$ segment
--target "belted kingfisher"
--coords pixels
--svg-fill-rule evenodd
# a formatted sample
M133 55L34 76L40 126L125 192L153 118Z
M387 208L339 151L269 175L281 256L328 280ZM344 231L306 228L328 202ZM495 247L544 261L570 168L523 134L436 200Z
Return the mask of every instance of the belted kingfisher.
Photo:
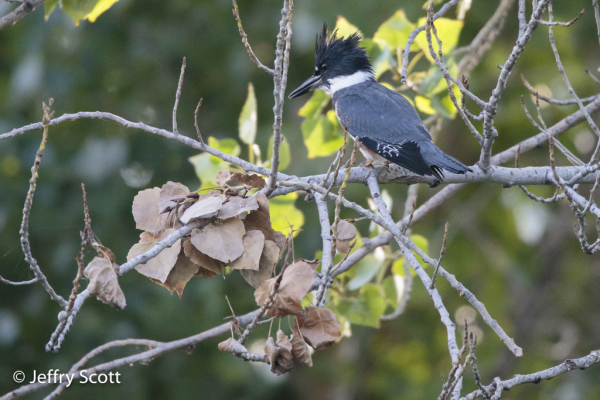
M354 140L361 141L360 150L369 162L383 162L387 160L419 175L433 175L436 179L432 186L439 184L443 179L443 169L455 173L463 174L471 169L441 150L432 142L431 137L416 111L406 98L376 82L370 60L364 48L360 47L360 33L355 33L344 39L336 36L336 31L330 34L325 23L321 36L317 35L315 50L315 73L289 95L290 99L300 96L311 90L318 89L331 93L334 110L339 122L344 126L348 123L347 130Z

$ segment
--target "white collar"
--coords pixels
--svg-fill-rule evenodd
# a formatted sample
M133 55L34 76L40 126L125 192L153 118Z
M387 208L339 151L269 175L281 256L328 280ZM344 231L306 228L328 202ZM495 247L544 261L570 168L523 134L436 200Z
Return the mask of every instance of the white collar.
M333 95L336 91L358 84L363 83L374 79L372 73L364 71L359 71L351 75L348 75L336 77L328 80L329 88L322 87L323 89L329 91Z

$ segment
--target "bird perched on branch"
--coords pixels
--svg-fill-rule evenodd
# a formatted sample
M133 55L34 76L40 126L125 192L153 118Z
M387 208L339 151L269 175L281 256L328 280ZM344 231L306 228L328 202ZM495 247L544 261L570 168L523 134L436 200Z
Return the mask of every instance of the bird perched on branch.
M327 91L332 95L334 111L339 121L353 138L361 142L360 149L369 162L391 162L419 175L435 176L432 186L439 184L443 179L443 170L461 174L471 170L468 167L442 151L432 142L431 137L416 111L406 98L376 82L370 60L364 48L360 47L361 35L355 33L346 38L337 37L336 32L330 34L325 23L321 36L317 35L315 51L315 70L313 75L289 95L290 99L300 96L312 90L318 89Z

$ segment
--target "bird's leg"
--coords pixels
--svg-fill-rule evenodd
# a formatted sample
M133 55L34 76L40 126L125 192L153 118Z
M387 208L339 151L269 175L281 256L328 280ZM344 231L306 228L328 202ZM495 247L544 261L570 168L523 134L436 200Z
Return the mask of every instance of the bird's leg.
M370 159L368 160L364 161L358 166L362 167L366 167L364 168L371 167L372 167L373 161L372 159Z

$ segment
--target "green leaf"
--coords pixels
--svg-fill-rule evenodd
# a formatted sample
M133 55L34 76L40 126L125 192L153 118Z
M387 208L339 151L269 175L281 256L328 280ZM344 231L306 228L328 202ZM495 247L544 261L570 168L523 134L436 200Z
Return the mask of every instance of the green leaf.
M385 295L385 299L388 304L394 309L398 307L399 301L403 291L404 279L402 276L395 275L384 278L382 285ZM402 281L401 287L398 287L401 285L397 285L396 281Z
M431 104L434 109L439 112L445 117L452 119L457 115L457 110L452 101L447 91L445 94L439 94L431 98ZM460 90L454 86L454 93L458 92L457 100L460 101Z
M257 127L257 104L253 85L249 82L248 87L248 95L239 117L238 124L239 122L239 137L242 142L250 145L255 142Z
M298 115L304 117L314 118L318 117L321 113L325 106L327 106L330 100L331 100L331 96L326 92L322 90L315 90L310 98L298 112Z
M391 49L395 50L398 48L404 48L408 40L409 35L416 26L407 19L404 10L400 9L394 15L379 26L373 38L374 41L381 41L386 43ZM410 50L418 50L418 45L413 43Z
M343 130L339 124L333 110L329 110L326 115L320 115L315 118L306 118L302 123L301 128L305 144L308 150L308 158L324 157L335 153L343 144Z
M437 30L438 36L442 42L442 49L444 56L449 55L452 50L456 47L464 22L456 20L444 18L439 18L434 23ZM434 61L430 53L426 36L426 31L423 31L415 37L415 41L423 51L425 55L430 62ZM437 55L439 48L432 31L432 40L433 48ZM426 24L426 18L420 18L418 24L420 26Z
M416 96L415 99L416 108L420 111L426 114L431 115L435 114L438 111L431 106L431 102L428 98L421 96Z
M346 318L352 323L362 325L379 328L380 324L380 318L385 310L386 304L382 290L376 285L368 283L364 285L360 290L358 298L349 298L340 300L335 310Z
M410 238L415 244L418 247L425 253L429 252L428 251L428 239L422 236L417 234L413 234ZM405 276L403 262L404 264L404 255L393 262L392 267L392 273L403 277ZM426 268L428 265L413 251L414 256L421 266L421 267ZM409 269L411 273L411 276L415 276L416 272L409 265Z
M274 230L287 234L290 232L290 223L294 228L294 238L300 231L304 223L304 214L295 206L295 202L298 197L298 193L294 192L284 196L279 196L269 200L271 223Z
M64 12L74 21L75 25L78 25L81 20L87 19L93 23L99 16L110 8L110 7L119 0L62 0L61 5Z
M47 0L44 2L45 16L45 20L47 21L54 10L58 4L59 0Z
M279 154L280 158L279 171L283 171L290 164L291 158L291 154L289 142L282 136L282 140L280 144ZM273 156L273 137L271 136L269 141L268 154L268 159L264 166L269 169L271 165L271 160Z
M380 77L385 72L396 65L396 61L392 54L389 46L384 42L380 42L368 39L364 39L361 44L366 49L367 53L371 60L376 79Z
M362 259L353 269L356 271L354 277L348 284L348 290L356 290L358 289L367 283L370 282L380 269L383 263L375 258L371 253Z
M229 163L207 153L203 153L189 158L189 160L195 169L196 174L201 182L201 189L217 186L215 179L218 172L222 170L229 169L230 165ZM220 141L213 137L209 137L208 142L209 146L233 156L238 156L241 151L239 144L233 139L224 139Z
M349 23L347 19L341 16L338 16L336 23L335 30L337 30L337 36L340 37L347 37L356 32L360 33L362 36L362 34L359 29L355 26Z

